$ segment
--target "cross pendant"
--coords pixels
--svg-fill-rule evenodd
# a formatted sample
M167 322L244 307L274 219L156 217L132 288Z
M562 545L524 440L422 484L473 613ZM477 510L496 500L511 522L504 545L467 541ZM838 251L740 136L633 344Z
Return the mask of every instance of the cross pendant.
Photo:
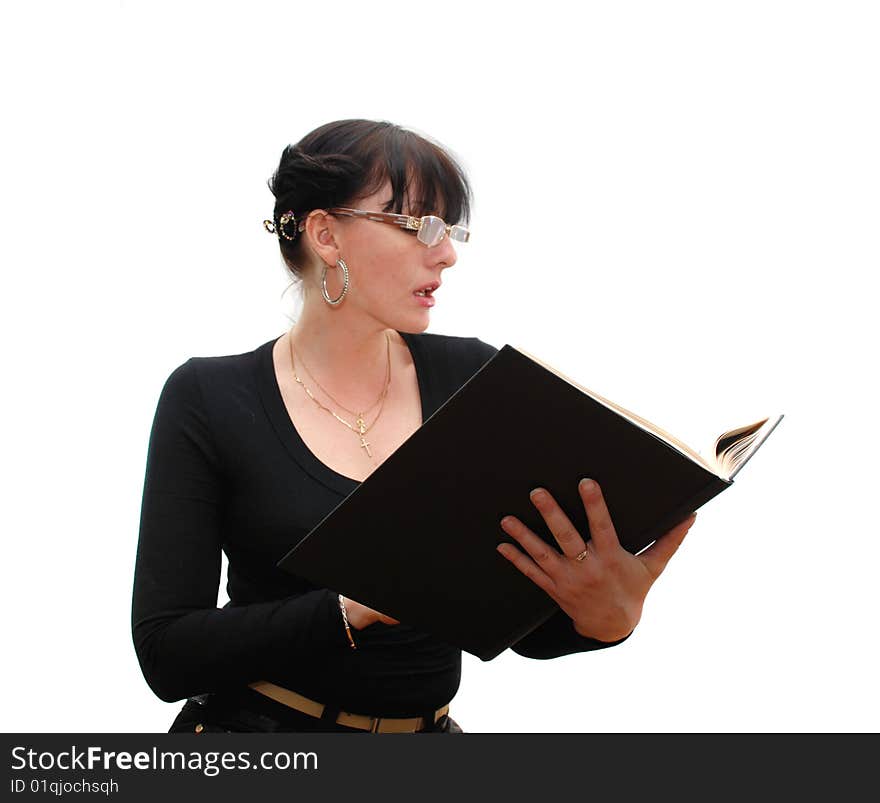
M368 456L373 457L370 451L368 442L365 440L366 426L364 421L362 415L359 415L356 422L360 433L361 447L364 448Z

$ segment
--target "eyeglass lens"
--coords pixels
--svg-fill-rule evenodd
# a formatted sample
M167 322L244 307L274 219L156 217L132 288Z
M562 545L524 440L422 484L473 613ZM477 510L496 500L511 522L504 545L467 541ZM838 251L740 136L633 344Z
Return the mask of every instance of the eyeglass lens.
M421 226L418 233L418 238L424 243L429 246L437 245L442 239L445 234L445 223L441 218L433 216L426 216L421 219Z
M418 239L422 242L429 246L434 246L440 243L446 234L446 223L441 218L434 216L426 216L421 219L421 226L418 232ZM466 242L468 238L468 230L461 226L455 225L450 227L449 232L450 239L462 242Z

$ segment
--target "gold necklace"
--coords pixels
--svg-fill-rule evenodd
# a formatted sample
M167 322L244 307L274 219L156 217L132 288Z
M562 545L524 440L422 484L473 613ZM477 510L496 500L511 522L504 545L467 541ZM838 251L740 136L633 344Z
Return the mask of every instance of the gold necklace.
M365 449L367 456L372 457L365 435L372 427L380 417L391 381L390 340L386 332L387 367L385 387L376 402L365 412L354 413L357 417L356 427L338 415L319 401L296 373L293 341L289 337L292 368L295 381L302 386L307 395L322 409L329 413L340 422L360 436L360 446ZM371 424L367 425L364 419L365 414L380 401L380 408ZM315 380L319 388L336 404L343 409L351 412L337 401ZM300 360L307 372L308 370L304 363Z
M353 411L345 407L328 392L318 381L300 357L300 363L306 372L311 378L320 390L334 402L338 407L359 418L362 418L384 399L387 393L390 381L390 340L386 332L386 341L388 352L386 375L386 382L382 392L373 404L368 408L362 412ZM293 354L292 340L291 342L291 354Z

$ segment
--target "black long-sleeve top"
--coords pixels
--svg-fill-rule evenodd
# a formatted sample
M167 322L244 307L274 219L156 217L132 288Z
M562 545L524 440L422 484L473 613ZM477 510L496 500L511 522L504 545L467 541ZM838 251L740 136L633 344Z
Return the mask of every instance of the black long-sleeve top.
M408 626L376 623L355 633L359 649L349 648L335 591L317 587L276 567L276 563L359 484L321 463L301 439L287 412L276 379L272 357L273 339L251 352L232 356L192 358L172 372L161 391L149 442L133 591L132 626L135 649L145 678L156 695L167 702L265 679L342 710L388 716L410 716L446 705L459 689L461 650ZM414 358L424 421L497 351L477 338L401 333ZM608 645L577 635L568 616L560 611L513 647L517 654L545 659ZM217 608L222 549L228 557L228 605ZM368 521L363 524L363 537L376 537Z

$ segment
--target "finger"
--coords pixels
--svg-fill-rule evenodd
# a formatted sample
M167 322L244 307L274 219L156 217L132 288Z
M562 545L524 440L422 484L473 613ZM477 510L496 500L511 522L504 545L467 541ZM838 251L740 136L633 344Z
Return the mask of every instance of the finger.
M497 551L517 568L524 575L549 594L555 589L555 582L538 564L514 545L507 543L502 543L497 545Z
M536 488L530 494L530 498L533 504L539 512L565 555L573 558L584 550L586 545L582 537L563 510L549 492L542 488Z
M592 540L598 554L606 553L620 548L620 544L600 487L595 481L583 478L577 486L586 510Z
M657 578L662 572L671 558L678 549L696 518L696 513L692 513L689 517L656 540L654 544L638 556L648 570L652 577Z
M539 568L532 560L511 544L503 543L498 545L497 550L524 575L543 590L552 596L552 593L555 589L555 584L550 577Z
M563 559L555 549L537 535L515 516L505 516L501 521L501 527L509 535L522 547L545 574L552 575L557 572Z

